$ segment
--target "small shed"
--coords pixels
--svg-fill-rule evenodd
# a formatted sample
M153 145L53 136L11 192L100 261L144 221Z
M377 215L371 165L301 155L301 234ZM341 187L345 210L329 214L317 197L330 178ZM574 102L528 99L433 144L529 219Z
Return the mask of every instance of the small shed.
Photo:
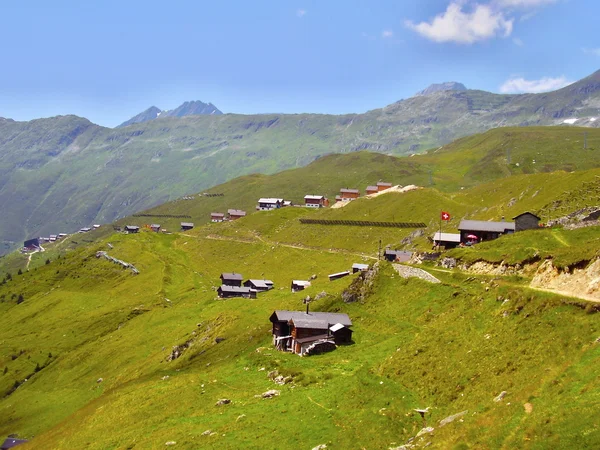
M139 233L139 228L138 226L130 225L126 225L125 228L125 232L128 234Z
M291 290L293 293L304 290L306 287L310 287L311 285L312 284L308 281L300 280L293 280L291 286Z
M444 233L436 232L433 237L434 244L442 246L446 249L451 249L456 247L460 244L461 240L460 241L461 235L458 233Z
M412 252L397 250L392 250L386 249L384 253L384 257L387 261L394 262L405 262L409 261L412 256Z
M181 222L180 227L181 225L181 231L188 231L194 228L194 223L185 222Z
M257 298L257 291L253 289L248 287L235 286L221 285L217 290L219 298Z
M337 324L332 325L329 329L333 336L335 344L339 345L344 344L348 344L352 342L352 330L347 326L338 322Z
M11 437L8 437L0 446L0 450L8 450L25 443L29 441L24 439L19 439Z
M367 271L369 268L369 264L355 263L352 265L352 273Z
M212 214L211 212L211 222L215 223L222 222L223 222L225 215L224 213L213 212Z
M246 212L242 210L233 209L229 209L228 212L228 218L231 220L236 220L246 216Z
M82 233L86 233L92 230L90 229L92 228L86 227L82 228L77 232Z
M332 281L348 276L350 273L350 271L342 271L344 272L340 272L332 274L331 274L328 276L330 281Z
M151 224L150 227L153 232L160 232L161 229L161 225L159 224Z
M515 224L515 232L523 231L530 229L538 229L541 218L534 214L530 212L525 212L513 217Z
M232 286L236 286L241 287L242 285L243 277L241 274L233 272L234 273L222 273L220 277L221 280L223 285Z

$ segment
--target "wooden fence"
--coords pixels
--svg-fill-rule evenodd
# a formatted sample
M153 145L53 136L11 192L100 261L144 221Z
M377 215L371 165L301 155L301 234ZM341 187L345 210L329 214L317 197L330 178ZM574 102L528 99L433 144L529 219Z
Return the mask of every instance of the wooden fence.
M426 228L426 223L402 222L380 222L366 221L344 220L332 220L310 219L299 219L302 224L323 225L335 225L352 226L375 227L411 228Z

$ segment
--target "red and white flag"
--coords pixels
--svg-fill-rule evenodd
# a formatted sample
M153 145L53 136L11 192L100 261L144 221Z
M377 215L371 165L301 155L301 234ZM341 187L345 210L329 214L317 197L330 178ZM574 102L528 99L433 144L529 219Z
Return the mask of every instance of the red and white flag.
M447 221L448 220L451 218L449 213L444 211L442 211L441 214L441 220Z

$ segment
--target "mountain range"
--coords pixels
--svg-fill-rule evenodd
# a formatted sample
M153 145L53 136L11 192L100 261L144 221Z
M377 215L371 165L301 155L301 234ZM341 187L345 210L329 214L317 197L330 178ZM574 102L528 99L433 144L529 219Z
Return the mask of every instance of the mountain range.
M223 114L218 108L211 103L207 104L201 101L192 101L188 102L185 102L174 110L161 110L157 107L153 106L135 116L119 125L117 128L144 122L156 119L160 117L182 117L192 115L200 115Z
M15 248L25 238L49 233L70 232L94 223L106 223L140 210L213 186L240 175L252 173L274 173L286 169L303 166L326 154L367 150L396 155L410 155L446 144L457 138L504 126L555 125L597 127L600 114L600 71L558 91L541 94L504 95L475 90L429 88L426 95L418 95L366 113L339 115L313 114L192 114L207 104L186 103L170 113L158 116L158 108L149 110L137 123L112 129L99 126L77 116L64 116L21 122L0 118L0 206L4 215L0 225L0 240L5 245L1 252Z

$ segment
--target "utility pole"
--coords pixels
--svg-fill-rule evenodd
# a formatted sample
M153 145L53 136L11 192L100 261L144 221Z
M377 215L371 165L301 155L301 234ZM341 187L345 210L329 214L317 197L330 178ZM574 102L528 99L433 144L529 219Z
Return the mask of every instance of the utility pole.
M378 262L381 258L381 238L379 241L378 256Z

